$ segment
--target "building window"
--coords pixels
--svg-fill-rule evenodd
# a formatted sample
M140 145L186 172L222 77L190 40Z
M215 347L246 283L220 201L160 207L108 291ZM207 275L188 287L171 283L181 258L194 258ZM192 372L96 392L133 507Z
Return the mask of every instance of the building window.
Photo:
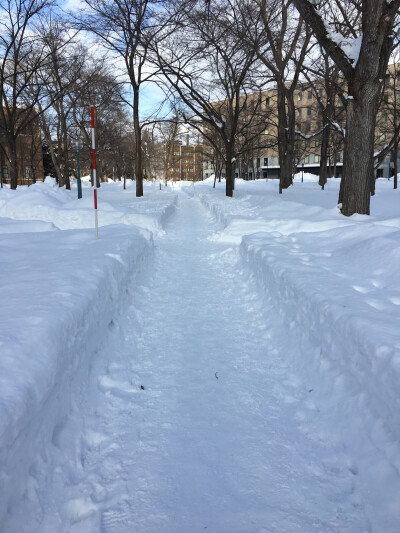
M320 156L318 155L314 155L314 163L319 163L320 161Z
M270 99L271 98L267 97L265 99L265 105L268 107L270 104Z
M309 162L309 156L305 156L304 161L305 164L308 164Z
M382 142L386 140L386 134L382 132L379 137L379 140Z
M267 126L264 131L265 136L266 135L269 135L269 127Z
M307 115L311 115L311 107L307 107Z
M257 158L256 165L258 169L260 166L260 158Z
M321 88L317 90L317 93L319 97L322 97L322 89Z
M312 99L312 95L313 97L312 92L310 89L308 92L308 98L309 100Z
M300 118L302 115L302 108L298 108L297 110L297 114Z
M299 91L298 96L298 101L301 101L303 96L301 91L300 93Z
M264 159L264 166L268 166L268 157L267 157L265 158Z
M305 132L308 133L311 131L311 126L310 122L307 122L304 124L305 128Z
M25 177L29 185L30 175L30 168L29 166L25 166Z
M8 180L8 168L7 166L3 166L2 168L2 172L3 182L7 182Z

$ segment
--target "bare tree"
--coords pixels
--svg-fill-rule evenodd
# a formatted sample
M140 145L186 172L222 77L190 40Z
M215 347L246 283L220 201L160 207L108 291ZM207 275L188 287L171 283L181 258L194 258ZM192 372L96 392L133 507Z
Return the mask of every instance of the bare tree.
M31 91L33 76L48 58L43 50L41 54L34 53L34 47L35 35L33 31L33 26L39 15L50 6L50 0L6 0L0 4L0 54L1 58L0 71L0 128L5 144L2 148L10 162L10 185L12 189L16 189L18 181L17 148L17 141L20 135L32 124L37 120L37 112L36 107L41 95L40 87L36 85L35 90Z
M310 48L311 32L301 17L296 16L292 0L259 0L245 4L244 10L248 27L246 34L247 45L256 50L258 58L272 75L276 86L277 120L277 139L280 173L280 192L290 186L297 164L296 151L296 110L294 100L296 91L301 95L298 89L298 83L305 57Z
M120 162L122 158L113 156L121 150L122 133L121 124L126 122L125 116L128 114L124 108L121 90L122 86L111 73L111 69L103 57L95 56L59 21L49 18L42 21L38 48L46 50L49 58L48 63L35 75L35 81L40 81L45 97L38 105L45 142L48 148L59 185L70 188L70 177L75 171L75 154L70 142L78 137L84 140L80 158L82 171L86 167L89 174L91 167L90 106L92 101L96 101L96 123L97 187L105 177L114 175L116 165L114 161Z
M320 149L320 161L319 184L323 190L324 189L331 166L332 159L337 159L337 153L343 142L345 129L344 118L344 108L345 100L344 81L337 66L333 62L323 48L319 47L319 57L315 58L311 61L307 61L303 66L303 73L307 80L313 93L316 103L314 113L321 118L321 128L320 132L314 132L319 143Z
M154 47L158 63L164 77L175 94L185 105L187 109L184 118L196 129L202 132L204 139L213 146L223 159L226 172L226 196L232 196L234 187L234 174L237 158L244 148L243 142L249 137L243 134L248 124L241 123L240 117L249 102L253 86L252 73L256 58L256 48L248 49L243 46L243 33L245 29L240 11L236 7L235 3L225 0L218 3L205 3L196 0L179 5L179 19L184 31L179 31L161 46ZM257 116L257 106L253 111L253 115Z
M71 110L71 122L70 129L82 138L86 156L83 161L92 169L90 125L90 106L92 102L96 101L96 128L97 186L100 186L100 181L108 176L125 176L133 177L133 169L135 140L132 134L132 121L128 120L129 110L124 102L123 86L116 78L107 62L102 59L92 57L88 55L80 76L79 82L69 87L68 94Z
M138 197L143 196L142 127L140 119L140 90L143 85L154 77L154 70L150 64L148 55L150 43L158 38L162 31L168 23L168 16L164 10L164 19L161 15L162 6L158 0L84 0L88 10L79 16L79 27L89 32L93 32L116 56L122 58L132 91L132 101L133 119L135 138L134 148L135 152L135 167L136 193Z
M70 151L70 139L72 116L72 105L70 94L76 84L81 81L83 68L88 56L87 50L75 39L76 35L70 34L62 22L49 16L42 18L38 32L35 49L39 55L44 50L49 60L35 74L31 87L31 92L35 91L36 85L41 87L41 98L37 103L37 107L40 112L40 119L45 141L48 147L59 186L65 186L70 190L70 175L71 171L69 163Z
M400 0L354 0L350 3L346 0L323 1L317 2L309 0L293 0L298 10L312 29L317 39L339 68L347 83L348 94L346 102L346 114L347 118L344 154L344 167L339 200L342 202L342 213L347 216L357 213L370 214L370 197L374 182L374 149L376 117L381 93L389 59L393 48L393 34L400 5Z

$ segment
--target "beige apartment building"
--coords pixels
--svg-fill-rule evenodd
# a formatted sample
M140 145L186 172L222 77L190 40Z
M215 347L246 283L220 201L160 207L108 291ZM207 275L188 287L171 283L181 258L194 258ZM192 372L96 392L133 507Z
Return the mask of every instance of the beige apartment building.
M236 176L246 179L271 178L279 178L279 165L277 141L278 133L277 99L276 88L273 87L260 93L247 96L248 105L253 106L252 100L258 99L257 105L262 125L257 141L252 143L254 148L247 147L247 154L237 158ZM318 175L320 170L321 144L323 123L320 102L326 104L326 95L323 87L317 84L301 83L295 91L294 101L296 120L295 127L296 131L295 150L298 171L309 172ZM377 117L376 138L376 152L380 151L389 142L397 125L396 118L400 121L400 65L390 65L386 76L382 103ZM328 175L341 177L343 157L343 135L346 117L343 103L337 95L333 104L334 123L331 127L331 131L328 152ZM393 172L393 152L388 154L376 170L376 176L389 178ZM203 174L206 178L215 173L215 161L210 158L203 163Z

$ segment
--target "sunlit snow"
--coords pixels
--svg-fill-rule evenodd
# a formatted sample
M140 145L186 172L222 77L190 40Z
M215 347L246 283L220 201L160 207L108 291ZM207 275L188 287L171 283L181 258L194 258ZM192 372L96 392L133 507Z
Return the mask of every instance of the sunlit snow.
M400 194L390 181L378 180L370 216L342 217L336 204L340 181L330 179L323 192L313 176L305 175L303 184L298 175L292 187L279 195L277 181L236 182L234 198L225 198L225 183L168 184L146 183L144 198L135 198L135 183L104 183L98 191L99 241L95 239L92 189L84 182L83 199L78 200L76 190L59 189L52 180L15 190L0 189L1 300L0 317L0 531L6 533L192 533L197 531L236 533L398 532L400 517L400 248Z

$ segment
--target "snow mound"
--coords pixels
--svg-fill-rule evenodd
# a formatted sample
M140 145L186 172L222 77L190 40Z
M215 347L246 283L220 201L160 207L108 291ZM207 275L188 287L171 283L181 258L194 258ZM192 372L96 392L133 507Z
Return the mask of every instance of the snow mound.
M311 180L299 183L279 195L277 182L244 182L237 180L233 199L225 200L223 186L211 194L206 183L199 192L201 199L222 227L213 238L230 243L240 243L242 256L265 294L272 298L277 311L289 323L301 324L303 334L316 345L316 355L311 362L317 368L326 369L336 385L349 388L369 430L369 437L400 474L400 427L399 423L400 401L398 386L400 378L400 252L397 244L400 238L398 209L399 193L389 181L378 181L376 195L372 200L371 217L356 215L350 218L343 217L335 206L340 181L329 180L324 192Z
M153 233L163 233L163 226L175 209L176 195L169 193L158 194L149 186L146 198L136 199L133 187L123 192L120 184L104 184L99 195L99 240L95 240L92 194L89 188L84 189L84 199L76 199L76 190L68 191L57 187L51 178L44 182L13 191L6 188L0 190L0 206L4 217L0 219L0 265L3 275L0 279L1 294L0 317L0 491L0 529L8 511L36 486L38 456L43 464L43 471L51 468L51 455L45 454L50 442L56 447L66 419L74 407L74 400L87 376L92 360L100 346L117 310L127 299L126 284L146 266L153 247Z

